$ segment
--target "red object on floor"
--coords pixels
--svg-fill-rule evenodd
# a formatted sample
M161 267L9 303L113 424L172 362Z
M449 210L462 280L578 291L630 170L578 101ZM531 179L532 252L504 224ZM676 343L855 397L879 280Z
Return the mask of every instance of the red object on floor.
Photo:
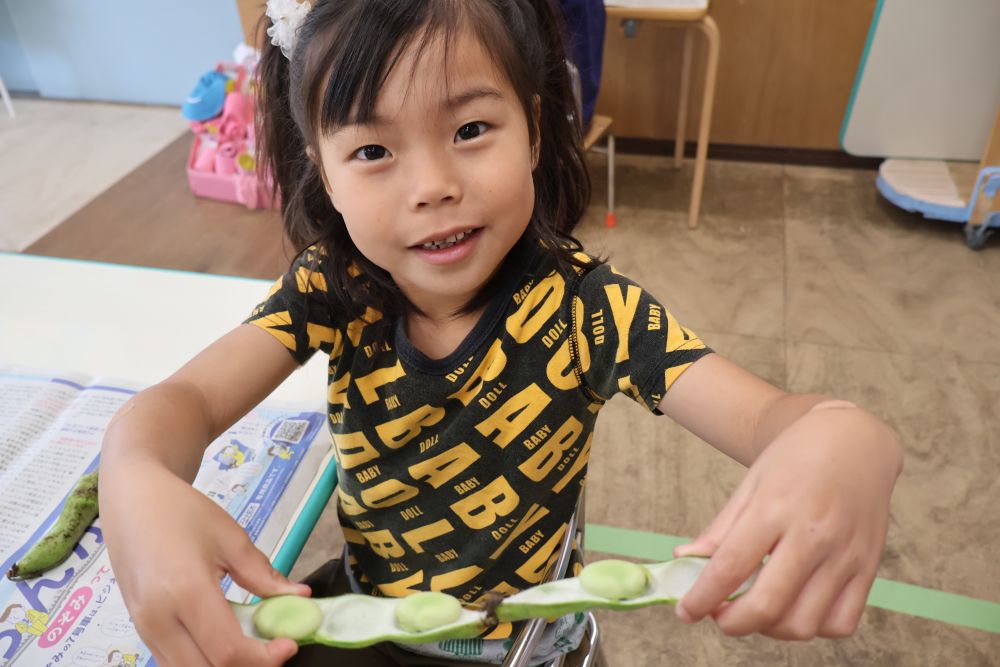
M606 227L610 228L614 228L616 225L616 213L608 211L606 218Z

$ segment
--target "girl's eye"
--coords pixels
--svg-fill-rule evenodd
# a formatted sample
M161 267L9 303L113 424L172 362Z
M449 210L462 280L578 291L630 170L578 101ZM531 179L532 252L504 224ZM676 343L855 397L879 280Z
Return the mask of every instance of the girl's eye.
M472 122L464 125L456 132L456 140L467 141L476 138L486 132L488 126L483 122Z
M363 161L374 161L382 159L388 155L388 151L385 147L378 145L367 145L357 150L354 155L357 158Z

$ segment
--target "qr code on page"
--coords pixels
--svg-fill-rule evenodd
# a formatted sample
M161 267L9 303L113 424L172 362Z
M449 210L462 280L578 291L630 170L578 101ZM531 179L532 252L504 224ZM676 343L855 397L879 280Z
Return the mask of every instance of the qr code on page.
M280 423L272 436L272 440L295 444L300 442L308 430L310 422L307 420L286 419Z

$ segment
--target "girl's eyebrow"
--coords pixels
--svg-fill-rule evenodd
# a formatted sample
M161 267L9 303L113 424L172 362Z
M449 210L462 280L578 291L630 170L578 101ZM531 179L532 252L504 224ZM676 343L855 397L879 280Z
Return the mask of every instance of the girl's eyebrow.
M503 96L499 90L486 86L469 89L450 97L443 102L442 106L449 111L453 112L459 108L478 99L485 98L490 98L502 100Z
M504 99L502 93L494 87L482 86L468 89L450 97L442 102L441 108L450 113L454 113L462 107L476 100L486 98L500 100ZM389 121L383 117L373 113L366 122L360 122L353 117L343 124L335 128L329 136L332 137L353 126L374 127L389 125Z

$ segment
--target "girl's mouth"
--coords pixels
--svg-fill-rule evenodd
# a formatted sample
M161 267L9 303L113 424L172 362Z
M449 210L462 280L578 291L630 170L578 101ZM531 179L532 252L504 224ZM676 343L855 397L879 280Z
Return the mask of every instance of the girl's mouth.
M425 250L440 250L452 247L460 243L480 230L480 228L473 228L450 236L443 239L433 241L421 244L415 247Z
M432 264L439 265L451 264L462 260L471 253L480 235L482 228L473 228L449 236L444 238L412 246L411 248L426 261Z

